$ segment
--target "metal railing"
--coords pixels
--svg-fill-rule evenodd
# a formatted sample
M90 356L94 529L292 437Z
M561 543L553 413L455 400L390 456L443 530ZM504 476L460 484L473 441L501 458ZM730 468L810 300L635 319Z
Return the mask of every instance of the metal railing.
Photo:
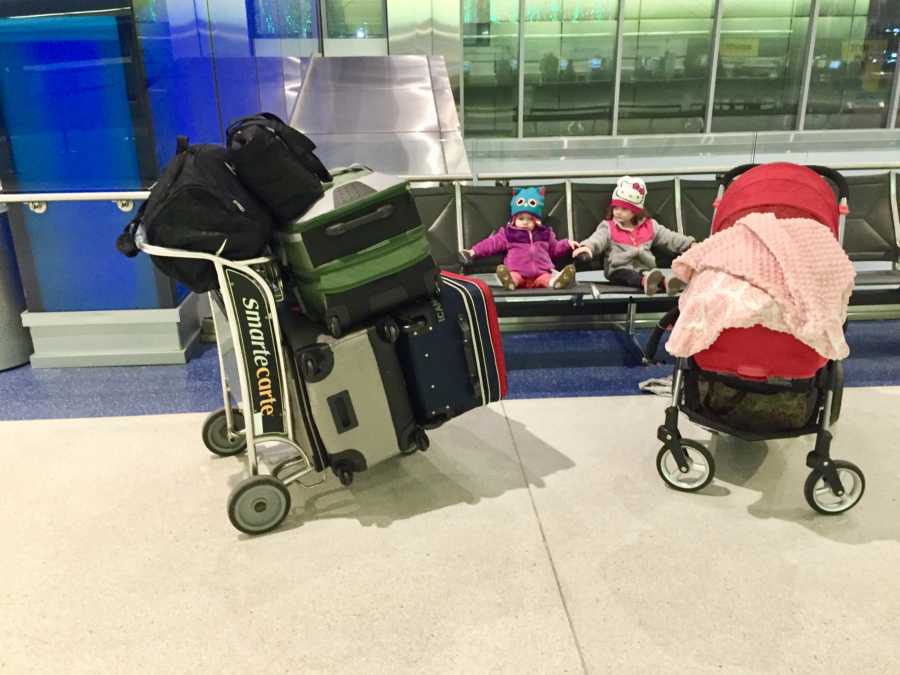
M571 180L581 178L617 178L626 171L630 174L644 176L670 176L715 175L725 173L734 167L727 165L708 165L680 169L653 167L636 167L609 169L565 171L509 172L491 172L467 174L425 175L409 175L400 177L412 183L433 183L450 184L473 183L479 181L544 180ZM132 211L134 202L146 200L150 193L148 189L125 191L51 192L15 193L0 192L0 204L25 203L33 212L44 213L50 202L112 201L124 212ZM850 162L832 166L839 171L863 171L868 170L895 171L900 170L900 162Z

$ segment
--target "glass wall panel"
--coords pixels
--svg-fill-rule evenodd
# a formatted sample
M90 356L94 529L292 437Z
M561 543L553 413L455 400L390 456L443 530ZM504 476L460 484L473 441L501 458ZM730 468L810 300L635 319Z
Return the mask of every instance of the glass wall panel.
M709 60L715 12L715 0L626 0L623 28L623 46L618 134L676 133L699 132L704 130L709 83Z
M898 48L898 35L895 30L900 18L900 3L895 0L822 0L817 28L811 81L805 128L809 129L858 128L872 128L885 126Z
M466 136L515 136L517 132L518 100L518 0L463 0L463 28L464 126Z
M327 38L387 38L385 10L385 0L325 0L325 4L327 31Z
M111 3L70 1L50 3L0 3L0 169L4 191L81 191L141 189L156 177L149 102L130 8L107 7ZM130 217L108 202L51 203L42 215L16 204L9 210L29 311L69 311L153 308L172 305L173 297L168 282L161 283L147 255L130 261L117 253L111 243ZM45 17L30 14L39 10L49 12Z
M742 131L789 130L796 128L806 50L810 8L810 0L771 0L751 2L744 0L724 0L712 132Z
M615 68L614 56L616 37L618 0L525 0L525 86L524 135L529 136L558 136L601 135L610 134Z

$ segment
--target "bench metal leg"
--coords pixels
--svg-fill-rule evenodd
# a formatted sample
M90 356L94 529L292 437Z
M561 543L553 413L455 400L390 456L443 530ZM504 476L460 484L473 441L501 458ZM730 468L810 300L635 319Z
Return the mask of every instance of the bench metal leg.
M625 364L628 366L635 366L642 365L644 361L644 351L638 340L635 332L635 328L637 307L634 302L629 301L627 306L625 324L617 333L621 338L622 346L625 353Z

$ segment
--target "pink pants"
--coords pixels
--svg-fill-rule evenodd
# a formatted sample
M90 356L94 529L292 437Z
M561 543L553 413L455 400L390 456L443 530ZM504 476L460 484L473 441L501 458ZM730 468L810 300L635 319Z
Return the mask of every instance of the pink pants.
M519 273L510 271L510 274L517 288L545 288L549 287L549 283L552 276L552 273L544 273L536 277L524 277Z

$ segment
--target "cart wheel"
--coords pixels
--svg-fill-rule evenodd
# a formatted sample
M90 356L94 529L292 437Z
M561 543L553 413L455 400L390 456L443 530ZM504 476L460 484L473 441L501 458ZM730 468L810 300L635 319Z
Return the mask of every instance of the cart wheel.
M710 483L715 473L715 465L712 455L702 444L692 440L682 439L681 446L688 457L689 467L687 472L681 471L673 454L664 445L657 455L656 464L658 472L668 486L679 491L694 492L702 489Z
M343 329L339 318L335 315L331 315L328 319L327 323L330 334L335 338L340 338L343 334Z
M807 478L804 487L804 495L810 507L821 514L834 515L846 512L858 503L863 495L865 488L865 478L861 470L855 465L849 462L834 459L833 465L838 474L844 490L843 495L836 495L825 479L821 469L813 469Z
M231 523L241 532L252 535L261 534L277 528L283 521L291 507L291 499L287 487L280 481L271 476L256 475L243 480L232 492L228 500L228 513Z
M246 437L242 434L228 434L226 412L224 408L210 414L204 423L202 430L202 440L211 453L221 456L233 456L246 450ZM244 429L244 421L242 411L233 407L232 413L236 432Z
M396 321L392 318L387 318L380 322L377 330L381 338L387 342L392 344L396 342L399 337L401 332L400 327Z

